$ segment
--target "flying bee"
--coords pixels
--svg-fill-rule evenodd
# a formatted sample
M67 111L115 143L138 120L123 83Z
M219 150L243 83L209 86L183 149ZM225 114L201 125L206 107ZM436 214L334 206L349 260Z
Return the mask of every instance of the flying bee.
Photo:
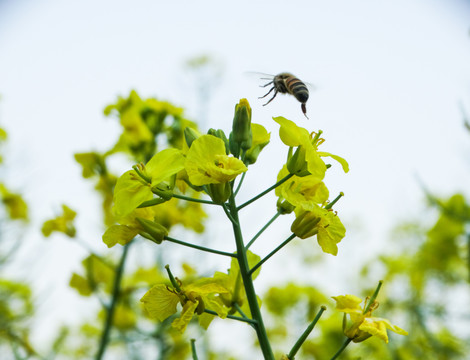
M272 84L272 88L263 96L258 98L264 98L270 94L274 89L274 94L270 100L266 103L262 105L264 106L268 104L276 97L277 93L286 94L290 94L294 96L301 104L301 109L306 118L308 119L306 112L306 103L309 97L309 92L307 87L304 82L300 80L292 74L288 73L281 73L271 78L262 78L263 80L272 80L265 85L261 85L261 87L266 87Z

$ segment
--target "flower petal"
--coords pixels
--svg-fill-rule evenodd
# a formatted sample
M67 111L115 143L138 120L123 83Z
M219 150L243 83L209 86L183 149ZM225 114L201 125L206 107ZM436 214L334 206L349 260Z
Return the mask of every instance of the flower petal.
M142 297L140 301L144 303L144 306L148 313L151 318L155 318L161 321L176 313L176 308L179 301L179 297L175 294L169 291L166 285L162 284L158 284L153 287Z

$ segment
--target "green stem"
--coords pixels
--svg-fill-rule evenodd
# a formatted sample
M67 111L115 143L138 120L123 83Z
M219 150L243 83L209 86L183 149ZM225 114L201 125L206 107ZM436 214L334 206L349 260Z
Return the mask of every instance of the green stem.
M274 189L282 184L293 176L295 175L293 174L289 174L275 184L270 187L264 191L246 202L239 206L238 205L237 211L239 211L243 208L265 195Z
M176 198L187 201L200 203L214 205L218 205L212 201L208 200L199 199L193 198L178 194L173 194L173 197Z
M263 227L250 241L245 247L246 250L250 249L249 248L264 231L282 214L279 212L277 212L268 222L267 224L263 226Z
M245 171L242 175L240 181L237 186L237 188L234 193L235 198L241 188L241 186L243 182L247 172Z
M173 275L170 269L170 267L168 264L164 266L167 272L169 278L172 285L177 291L179 293L183 292L182 291L180 287L180 283L177 280Z
M133 170L147 183L151 184L152 180L152 179L145 175L140 171L141 167L143 168L145 166L140 164L139 165L135 165L133 166Z
M276 253L291 241L297 236L295 234L291 234L288 238L270 253L264 258L257 263L249 272L249 275L251 275L265 262Z
M198 358L195 345L195 339L191 339L190 342L191 340L191 344L192 356L193 360L198 360Z
M338 358L338 357L344 350L349 344L352 340L353 339L348 338L347 339L343 344L339 350L337 352L330 360L334 360Z
M239 226L238 222L232 215L226 204L221 204L226 215L232 223L233 225L238 226Z
M226 252L213 249L193 244L189 243L169 237L170 236L166 236L165 235L164 240L181 245L193 248L199 250L216 254L226 256L233 257L237 257L237 255L233 253Z
M377 297L381 287L384 281L380 280L376 289L374 293L370 299L366 307L363 312L363 314L366 314L369 310L371 306L374 302Z
M124 267L128 252L128 250L132 242L131 242L124 246L120 261L116 270L113 287L111 302L107 309L105 322L104 329L102 333L100 342L98 352L96 356L96 360L101 360L105 352L107 345L109 341L109 337L112 326L115 310L120 293L120 289L122 277L124 271Z
M325 306L321 306L321 308L314 319L294 345L288 355L289 360L294 360L296 354L311 332L322 315L326 308Z
M249 272L249 266L242 235L238 214L238 210L236 205L234 196L232 195L229 199L229 210L231 215L235 221L232 223L237 249L237 258L241 275L251 314L252 317L256 322L255 328L260 346L262 352L265 360L274 360L274 355L271 348L259 306L253 282Z
M343 192L339 192L341 193L331 202L325 206L326 207L324 208L328 210L331 209L336 202L343 196L344 196L344 193Z
M467 261L468 279L469 284L470 282L470 233L468 234L467 235Z
M251 325L256 325L257 323L257 321L246 317L240 317L232 315L228 314L230 315L227 315L227 318L234 320L235 320L248 323ZM218 313L212 310L206 309L204 309L204 312L212 315L219 316Z

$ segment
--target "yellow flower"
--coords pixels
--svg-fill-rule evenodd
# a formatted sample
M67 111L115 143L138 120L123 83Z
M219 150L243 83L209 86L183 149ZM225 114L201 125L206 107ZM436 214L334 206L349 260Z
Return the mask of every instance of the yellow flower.
M131 241L137 234L139 234L157 243L161 243L165 235L168 235L168 230L161 224L154 222L156 219L155 207L148 207L144 208L139 208L135 209L130 213L123 217L118 218L119 226L118 224L112 225L106 230L102 237L103 242L110 248L118 243L121 245L125 245ZM154 226L155 228L149 230L149 226Z
M332 211L316 205L311 211L299 210L295 209L296 217L291 226L291 231L297 236L302 239L305 239L315 235L317 236L317 242L321 247L323 252L331 254L336 256L338 251L337 244L345 237L346 231L338 216Z
M65 205L62 204L63 214L53 219L44 222L41 231L45 237L49 237L54 231L61 232L65 234L70 237L75 237L76 233L76 230L73 223L76 215L76 212Z
M305 128L299 127L293 122L283 117L275 117L274 120L281 126L279 132L280 137L283 143L291 147L302 147L305 152L305 161L307 164L307 169L310 174L321 180L324 178L327 169L325 164L321 157L330 157L339 162L345 173L349 171L348 163L342 157L325 152L318 152L318 146L324 141L317 139L314 143L309 132Z
M140 165L140 176L135 170L131 170L124 173L117 181L114 192L114 211L117 216L124 216L132 211L144 202L153 198L152 188L176 175L178 172L184 168L184 157L180 151L173 148L169 148L161 151L154 155L150 161L144 166ZM141 176L146 177L145 181Z
M227 292L220 295L220 296L225 306L229 308L231 313L235 311L235 304L241 307L242 311L247 315L251 314L248 302L246 300L246 295L244 290L238 262L235 258L232 258L230 268L227 273L215 272L213 279L224 288L228 290ZM250 251L247 251L247 258L249 267L251 268L257 264L261 260L260 256L255 254ZM260 267L252 275L252 280L256 279L260 272Z
M185 164L185 168L190 182L194 185L199 186L211 184L217 184L230 182L243 172L248 170L241 160L227 155L224 141L212 135L202 135L193 142L188 152Z
M178 280L179 284L179 290L164 284L154 285L141 299L150 317L162 321L177 312L177 307L178 303L182 305L182 311L180 316L173 321L172 326L182 332L184 332L188 324L196 312L200 317L200 324L207 328L214 315L203 314L206 307L214 311L222 318L226 318L227 312L220 300L213 295L218 294L226 293L229 291L210 279L202 279L196 283L185 286Z
M329 196L329 192L324 183L313 175L309 175L302 177L294 176L275 189L276 195L286 200L291 204L296 207L311 211L320 204L326 202ZM279 181L289 174L289 173L285 164L279 173L277 179Z
M347 328L343 327L344 334L354 342L361 342L372 336L375 336L388 343L387 329L401 335L407 335L407 332L397 326L391 324L389 320L372 316L372 312L378 307L378 303L374 301L374 303L370 306L368 311L364 313L365 310L359 304L363 301L359 297L352 295L342 295L338 296L332 297L336 302L336 309L346 314L349 314L352 324Z

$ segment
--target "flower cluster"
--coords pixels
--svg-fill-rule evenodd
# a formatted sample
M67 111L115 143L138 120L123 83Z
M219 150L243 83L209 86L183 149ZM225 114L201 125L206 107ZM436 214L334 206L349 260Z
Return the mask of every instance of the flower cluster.
M315 235L320 246L325 253L336 255L338 250L337 245L344 237L346 231L338 216L331 209L333 203L328 204L329 192L323 181L328 167L322 158L329 157L339 162L345 172L349 171L348 163L342 158L327 152L318 151L318 147L325 141L319 137L321 133L311 134L305 129L298 126L293 122L282 117L273 118L280 126L279 134L282 142L290 147L287 163L278 174L278 182L288 179L276 188L276 194L279 198L279 211L284 212L295 211L296 218L291 227L292 232L301 239L305 239Z

